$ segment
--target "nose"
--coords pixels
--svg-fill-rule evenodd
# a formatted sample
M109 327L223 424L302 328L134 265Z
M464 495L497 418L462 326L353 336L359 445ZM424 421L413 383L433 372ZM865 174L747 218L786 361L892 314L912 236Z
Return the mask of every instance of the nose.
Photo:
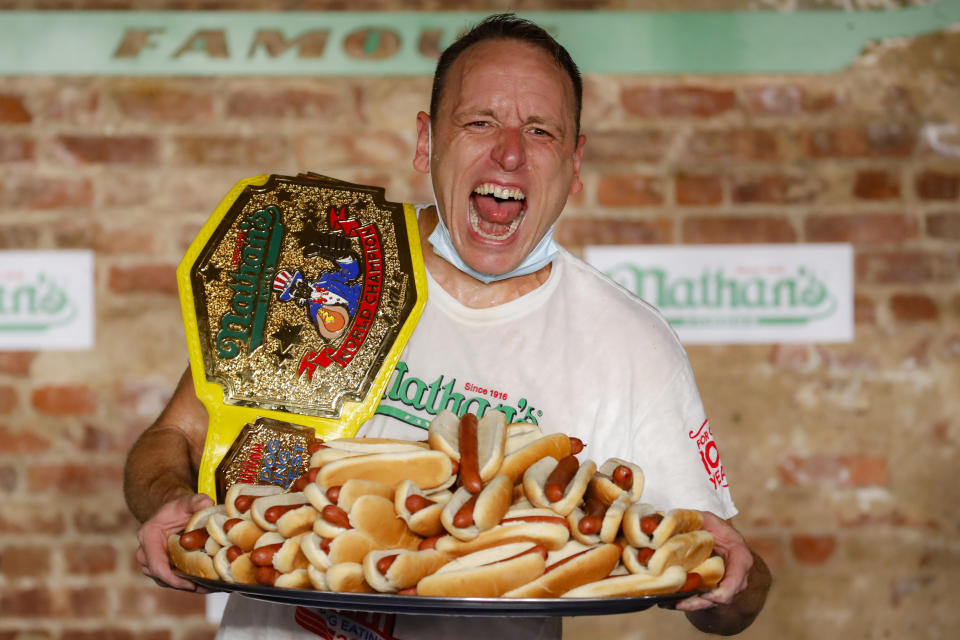
M521 167L525 161L525 150L522 137L522 133L519 128L511 127L505 127L499 130L497 141L492 152L493 159L506 171L515 171Z

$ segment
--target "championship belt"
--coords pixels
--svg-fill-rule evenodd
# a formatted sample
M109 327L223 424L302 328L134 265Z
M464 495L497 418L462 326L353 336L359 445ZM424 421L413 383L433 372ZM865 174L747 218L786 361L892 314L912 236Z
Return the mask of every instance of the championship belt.
M225 197L190 246L177 271L178 283L194 387L210 418L197 489L215 498L236 481L287 486L307 468L310 441L351 436L372 416L426 302L426 283L415 211L411 205L385 201L383 189L344 182L313 174L295 176L263 175L240 181Z

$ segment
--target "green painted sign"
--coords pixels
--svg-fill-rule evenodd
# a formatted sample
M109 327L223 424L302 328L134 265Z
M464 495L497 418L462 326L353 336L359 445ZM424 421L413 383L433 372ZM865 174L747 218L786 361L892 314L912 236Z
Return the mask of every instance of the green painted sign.
M466 27L488 14L480 12L416 12L4 11L0 13L0 75L150 75L154 76L375 75L431 75L438 53ZM795 73L832 72L846 67L871 41L929 33L960 24L960 0L941 1L897 10L849 12L821 10L786 13L770 11L670 12L609 11L549 11L520 13L551 31L570 51L584 72L621 74L742 73Z

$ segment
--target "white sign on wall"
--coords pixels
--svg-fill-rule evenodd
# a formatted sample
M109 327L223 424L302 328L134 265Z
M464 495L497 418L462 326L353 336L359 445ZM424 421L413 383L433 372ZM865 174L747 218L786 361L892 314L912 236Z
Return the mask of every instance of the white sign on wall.
M585 249L585 259L612 279L659 309L677 332L682 342L693 344L802 342L848 342L853 340L853 253L850 244L799 244L781 245L590 246Z
M88 250L60 250L56 251L0 251L0 350L91 349L94 343L94 299L93 252Z

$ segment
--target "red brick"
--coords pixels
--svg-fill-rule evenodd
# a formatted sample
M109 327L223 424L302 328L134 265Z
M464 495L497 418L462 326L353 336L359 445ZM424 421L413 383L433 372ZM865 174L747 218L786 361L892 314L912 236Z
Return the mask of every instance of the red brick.
M136 519L132 515L125 507L119 508L106 507L102 508L92 508L80 507L74 512L73 524L79 533L104 534L121 534L125 532L135 531L137 527Z
M0 453L11 454L28 454L40 452L48 449L50 445L49 440L40 435L35 429L25 429L13 430L4 426L0 426Z
M736 96L733 90L693 86L670 86L664 87L637 86L624 88L621 93L621 103L629 114L645 117L710 117L732 110L736 104Z
M105 588L88 586L68 590L66 594L66 607L60 611L60 615L72 618L95 617L104 617L109 611L109 596Z
M741 102L746 113L750 115L793 116L805 113L815 114L827 111L835 107L838 101L832 90L826 90L801 86L793 84L763 84L765 85L748 86L741 89Z
M799 141L806 149L808 154L815 157L829 157L848 158L878 156L895 157L903 157L911 154L916 143L916 134L910 127L898 124L876 124L863 127L841 127L801 132Z
M18 225L4 225L0 234L0 249L29 249L40 248L40 233L38 228L30 226Z
M713 205L722 203L724 186L722 178L715 176L691 175L678 175L675 179L675 198L678 205Z
M746 540L748 547L760 556L770 569L776 569L783 566L784 558L783 542L779 537L771 536L748 536Z
M140 416L155 417L164 409L173 392L173 388L168 382L141 380L131 380L118 381L115 385L113 392L115 402L120 409Z
M17 489L18 485L19 470L16 466L10 465L0 466L0 491L8 493L12 493Z
M394 166L401 165L413 156L414 149L402 136L383 132L364 133L355 132L349 135L323 134L302 136L295 142L296 154L302 166L318 166L318 162L329 163L332 159L343 166L352 166L375 167L379 165ZM381 182L369 184L385 184Z
M226 115L233 117L260 118L296 118L328 120L343 114L351 102L351 98L333 92L327 93L293 89L277 91L240 91L228 96L226 104Z
M895 294L891 296L889 306L893 317L900 322L914 322L935 321L939 319L940 315L937 303L927 295L913 293L915 294Z
M809 347L805 345L785 344L776 344L771 350L769 358L769 362L775 366L782 368L791 369L803 368L809 364L810 360L810 351Z
M173 88L161 81L147 80L134 87L112 90L105 95L116 105L120 114L125 118L138 121L147 120L185 122L210 120L213 116L213 94L188 91Z
M26 577L38 577L47 575L50 569L51 552L49 546L31 545L10 545L0 549L0 572L7 580Z
M111 490L115 491L121 486L123 473L121 465L101 464L76 464L69 463L53 465L36 465L29 468L27 475L27 482L29 490L38 492L53 491L69 494L80 494L103 490Z
M12 630L0 630L0 640L46 640L52 637L50 630L28 627L21 627L23 628Z
M825 191L826 185L823 179L816 175L767 174L755 176L744 176L735 180L732 192L732 198L735 203L761 203L784 204L811 202Z
M834 536L824 535L819 536L803 535L796 535L791 538L791 548L793 555L801 564L818 565L825 563L834 553L836 546L836 540Z
M930 282L954 282L958 276L955 256L932 252L910 251L891 251L889 252L858 252L855 259L855 273L858 282L886 284L891 283L901 283L916 284Z
M627 175L606 175L599 178L597 190L597 203L606 206L614 206L637 207L659 205L664 202L664 184L661 178L631 174Z
M926 223L927 235L932 238L955 241L960 240L960 213L931 213L926 216Z
M960 191L960 174L930 170L920 173L915 180L915 187L917 195L923 200L956 200Z
M110 290L117 293L154 293L177 294L176 266L168 264L156 264L154 265L141 265L126 267L111 267L109 271L108 284Z
M658 130L646 130L644 131L609 131L590 133L584 148L583 160L589 166L598 163L619 163L624 162L657 163L664 159L674 136L670 132Z
M776 134L772 131L756 129L737 129L733 130L701 130L693 132L687 140L682 150L682 158L688 162L766 161L774 161L780 158L779 142Z
M51 616L54 612L54 596L46 587L23 588L2 587L0 591L0 617L34 618Z
M56 89L47 95L42 110L45 117L50 119L76 123L84 123L92 121L96 117L100 101L99 93L95 90L82 86L70 86L61 78Z
M35 153L35 145L33 140L25 138L0 138L0 163L33 161Z
M89 207L93 201L93 191L91 182L87 179L30 175L21 176L13 175L0 180L0 200L8 210L20 208L40 210L64 208Z
M117 552L112 546L101 544L73 544L64 546L63 551L66 562L67 573L92 574L100 574L114 571L117 565Z
M867 244L898 243L916 238L918 234L917 221L913 216L883 213L859 213L855 214L819 215L808 215L804 220L804 229L805 239L810 242L850 242L858 245Z
M65 163L72 164L146 164L155 162L158 155L158 146L155 138L144 136L70 136L64 135L56 138L54 142L54 150Z
M5 499L0 515L0 533L9 534L23 534L28 533L32 535L41 530L50 535L62 534L65 529L64 516L54 506L33 500L29 503L20 503Z
M898 174L880 170L863 170L857 172L853 188L853 195L859 199L878 200L898 199L900 195L900 178Z
M871 325L876 324L876 316L877 312L876 307L876 302L870 297L862 295L854 295L854 322L857 324L864 324Z
M661 218L648 220L589 219L561 218L557 228L557 241L565 246L578 247L589 245L650 244L668 244L672 242L674 222L668 218Z
M36 352L28 351L0 351L0 374L8 374L18 376L24 376L29 373L31 364L36 356Z
M0 387L0 414L8 413L15 409L19 403L17 393L15 388L4 385ZM2 450L4 445L2 438L2 428L0 428L0 450Z
M786 485L797 486L814 486L838 488L883 486L888 486L889 482L888 466L886 458L866 455L830 455L822 454L809 456L788 456L778 467L779 476Z
M183 640L213 640L216 636L217 630L214 626L203 626L192 628L183 636Z
M205 598L199 594L168 589L159 589L152 585L144 587L126 590L124 594L125 605L124 609L127 615L148 618L159 615L176 615L181 616L193 614L201 614L205 612Z
M159 236L155 229L151 229L142 224L135 227L128 227L109 225L105 227L98 223L71 220L57 224L53 230L54 242L58 248L90 248L104 254L126 254L149 255L158 252Z
M217 136L178 137L175 141L175 160L181 163L192 164L206 164L218 166L244 165L260 167L265 170L278 166L289 165L290 159L289 145L282 136L265 136L259 137Z
M26 105L22 96L7 94L0 94L0 124L23 124L31 122L32 118L31 114Z
M61 416L90 414L97 410L96 396L88 387L80 385L64 385L62 386L49 386L36 389L32 392L31 401L32 406L40 412L50 415L57 415Z
M685 219L682 224L682 242L692 244L757 243L783 243L796 241L796 233L790 221L786 216L692 216Z

